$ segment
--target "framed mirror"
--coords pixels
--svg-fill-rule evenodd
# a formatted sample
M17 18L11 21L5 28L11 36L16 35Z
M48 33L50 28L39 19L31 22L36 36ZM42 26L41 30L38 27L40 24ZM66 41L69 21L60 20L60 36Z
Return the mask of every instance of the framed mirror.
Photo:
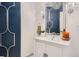
M61 2L50 2L48 3L47 3L45 8L47 9L45 9L46 15L46 32L49 33L53 33L53 32L57 34L60 34L60 12L64 11L63 10L63 3Z

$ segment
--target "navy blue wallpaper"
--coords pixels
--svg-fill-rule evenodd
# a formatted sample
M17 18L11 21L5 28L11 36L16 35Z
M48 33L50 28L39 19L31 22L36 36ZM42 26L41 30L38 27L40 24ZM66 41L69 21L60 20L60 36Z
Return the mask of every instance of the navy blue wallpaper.
M5 56L10 57L20 57L21 52L20 54L21 49L20 46L21 46L20 43L21 45L20 39L21 41L21 35L19 34L21 34L20 30L21 32L21 28L20 24L21 26L20 19L21 19L20 16L20 11L21 11L20 7L20 3L18 2L1 2L0 9L0 56L4 56L7 57Z

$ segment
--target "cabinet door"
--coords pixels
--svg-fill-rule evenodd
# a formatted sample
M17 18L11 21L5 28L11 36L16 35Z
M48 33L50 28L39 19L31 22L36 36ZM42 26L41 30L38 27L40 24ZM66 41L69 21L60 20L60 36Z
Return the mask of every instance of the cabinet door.
M40 42L36 42L36 47L35 56L38 57L43 57L43 55L45 50L44 47L45 49L45 44Z
M53 46L49 45L46 45L47 49L46 47L46 52L48 55L48 57L58 57L62 56L62 49L58 47L56 47L52 45Z

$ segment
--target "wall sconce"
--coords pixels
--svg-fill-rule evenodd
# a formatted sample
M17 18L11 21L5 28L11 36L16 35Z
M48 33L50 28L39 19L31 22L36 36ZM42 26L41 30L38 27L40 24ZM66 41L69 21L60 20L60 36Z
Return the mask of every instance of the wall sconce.
M66 3L66 9L69 14L72 14L74 11L74 2L68 2L70 3Z

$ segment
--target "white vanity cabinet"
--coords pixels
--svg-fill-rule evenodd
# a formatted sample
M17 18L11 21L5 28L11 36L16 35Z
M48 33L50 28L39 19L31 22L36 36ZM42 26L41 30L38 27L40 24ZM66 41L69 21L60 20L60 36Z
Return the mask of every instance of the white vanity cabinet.
M35 50L35 56L38 57L44 57L44 53L45 54L49 57L57 57L58 55L58 57L62 56L62 48L57 47L52 45L47 44L42 42L36 41Z
M36 42L35 45L36 43L35 48L35 56L38 57L42 57L45 50L45 48L44 50L45 46L44 43Z
M52 45L47 45L46 48L46 52L48 55L48 57L58 57L62 56L62 48L57 47Z
M66 48L69 46L70 42L71 41L63 41L58 38L58 39L57 41L57 37L52 40L51 40L46 37L38 37L36 38L35 39L35 52L34 53L36 57L46 57L44 56L53 57L60 57L67 56L64 54L68 54L64 51L65 49ZM56 39L56 40L55 41L55 39Z

